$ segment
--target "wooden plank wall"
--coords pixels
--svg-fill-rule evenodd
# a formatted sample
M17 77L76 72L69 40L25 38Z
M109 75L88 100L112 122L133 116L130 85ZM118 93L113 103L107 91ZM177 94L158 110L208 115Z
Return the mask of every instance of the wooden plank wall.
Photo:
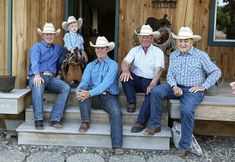
M8 51L8 48L7 44L8 40L7 34L8 36L8 15L7 0L1 0L0 3L0 23L1 21L0 26L0 75L7 73L8 66L7 65L8 59L7 55Z
M132 37L135 29L142 26L148 17L162 18L164 14L168 14L168 18L176 31L183 25L192 27L194 33L202 36L202 41L198 42L196 46L208 52L210 56L214 58L222 70L224 79L227 80L235 80L235 66L232 65L235 60L235 47L213 47L207 45L208 40L209 18L209 13L210 1L204 0L178 0L175 8L165 7L156 5L150 0L120 0L119 31L118 63L120 63L133 45L133 41ZM41 39L40 35L37 33L36 28L40 26L41 30L46 22L51 22L55 25L56 29L60 27L62 22L64 19L64 0L36 0L38 1L26 0L19 1L17 0L13 0L13 32L12 41L13 47L12 51L13 63L13 73L17 75L16 84L16 88L24 88L29 66L29 50L32 45ZM0 0L0 19L2 23L0 25L0 69L7 69L7 28L8 30L7 21L7 0ZM63 45L63 32L58 37L56 41L59 44Z
M223 77L226 80L235 80L235 67L232 62L235 62L235 47L216 47L208 46L209 15L210 1L206 0L177 0L176 8L162 7L157 6L159 5L155 5L149 0L134 0L136 1L128 0L120 0L119 30L119 38L118 59L119 65L123 59L131 48L133 47L132 42L133 42L132 37L134 30L144 24L147 18L151 16L157 18L162 18L164 14L168 14L168 20L170 20L175 31L177 31L182 26L188 26L192 28L194 33L202 36L203 39L199 42L194 45L207 52L211 58L215 59L219 67L221 68Z
M13 59L13 73L17 74L16 85L17 88L24 88L26 83L26 79L29 66L29 51L32 45L37 42L41 40L41 36L37 33L37 28L43 29L43 25L47 22L52 22L56 29L61 28L61 24L64 19L64 0L39 0L35 1L29 0L23 0L19 1L17 0L13 0L13 34L12 38L13 47L12 51ZM56 43L63 45L63 31L56 39Z

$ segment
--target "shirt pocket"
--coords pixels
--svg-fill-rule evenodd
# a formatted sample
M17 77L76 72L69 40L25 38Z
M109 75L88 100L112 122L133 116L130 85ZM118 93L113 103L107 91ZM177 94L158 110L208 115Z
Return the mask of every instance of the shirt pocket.
M97 82L99 78L99 72L96 68L95 70L92 70L91 75L91 79L93 83L94 81Z
M187 74L194 75L194 76L199 74L200 70L200 64L197 62L190 62L187 67L186 72L187 70Z

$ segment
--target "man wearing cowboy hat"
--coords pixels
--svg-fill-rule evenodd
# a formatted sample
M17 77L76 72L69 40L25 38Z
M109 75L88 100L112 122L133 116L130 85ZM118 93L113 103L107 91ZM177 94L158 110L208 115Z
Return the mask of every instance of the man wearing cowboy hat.
M61 122L61 118L63 117L64 111L70 91L70 86L63 81L56 78L55 75L57 72L57 62L59 58L63 55L63 47L53 44L54 40L55 40L55 36L59 34L60 30L59 28L56 32L53 23L46 23L43 28L43 32L39 28L37 29L40 35L42 36L43 40L33 45L30 51L30 67L28 77L29 75L29 85L32 91L32 99L34 115L35 125L35 129L43 129L43 95L45 90L58 94L57 102L53 105L52 110L50 116L49 125L58 128L62 128L63 126Z
M95 51L97 59L87 65L85 69L83 74L82 79L76 90L76 94L79 101L80 101L79 105L81 114L81 118L82 122L79 129L80 132L85 132L90 128L91 103L95 103L95 105L105 110L109 115L110 122L111 126L111 140L115 155L119 155L123 154L122 145L122 117L121 110L118 97L119 93L118 80L118 64L107 56L107 53L112 50L113 50L115 45L114 42L110 42L104 37L99 36L96 41L96 45L90 42L90 47L95 47Z
M135 32L138 36L140 45L132 48L124 59L121 65L121 73L120 78L123 88L125 94L129 105L127 111L131 113L136 111L136 92L145 92L145 97L140 109L138 117L136 124L132 127L131 132L140 132L146 128L146 124L149 118L150 108L150 95L152 88L156 85L160 83L160 77L162 72L164 68L164 56L163 51L159 48L153 45L153 38L159 37L160 33L157 31L153 32L152 28L148 25L143 25L139 33Z
M160 123L163 106L163 100L168 99L179 99L181 104L180 103L181 117L181 137L179 143L179 148L176 153L178 156L182 157L187 155L191 144L194 125L194 111L198 104L200 104L203 99L204 95L204 91L214 85L221 75L220 69L212 62L208 56L208 54L200 50L193 46L193 42L201 40L201 36L193 34L192 30L188 27L181 27L177 35L172 33L173 38L177 39L177 43L179 49L173 52L170 56L169 67L167 75L167 83L159 85L153 88L151 95L150 122L150 126L147 130L145 134L152 135L161 131L161 127Z

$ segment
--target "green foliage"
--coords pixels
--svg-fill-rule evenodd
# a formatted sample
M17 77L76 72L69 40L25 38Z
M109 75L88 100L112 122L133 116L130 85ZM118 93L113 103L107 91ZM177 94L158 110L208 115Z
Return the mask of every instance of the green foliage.
M223 7L219 6L217 8L217 15L216 24L217 30L222 31L223 31L225 34L227 30L227 26L231 23L231 19L230 14L229 12L225 12L223 11Z

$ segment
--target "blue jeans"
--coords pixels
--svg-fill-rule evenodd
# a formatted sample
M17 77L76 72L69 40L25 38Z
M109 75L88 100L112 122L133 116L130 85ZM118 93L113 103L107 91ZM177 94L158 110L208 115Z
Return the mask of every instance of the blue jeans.
M179 142L179 148L185 150L189 150L191 144L194 125L194 114L196 107L200 104L203 99L204 95L204 92L199 92L195 93L189 92L190 87L182 86L178 85L183 91L183 95L180 97L176 97L171 87L168 83L154 87L152 91L150 100L153 102L151 102L150 115L150 128L155 128L160 126L161 121L161 117L163 106L163 100L170 99L179 99L180 101L181 121L181 138Z
M122 148L122 136L123 132L122 121L122 115L118 97L117 95L112 95L108 93L105 95L99 95L89 98L88 99L84 101L79 103L80 110L81 114L81 118L82 122L90 122L91 109L91 105L97 106L103 109L109 114L109 118L111 133L111 137L112 147L115 148Z
M44 92L45 90L58 94L58 97L56 102L53 106L50 115L50 120L53 121L60 121L64 114L64 112L67 102L69 94L71 89L70 86L63 81L56 78L52 76L45 75L41 75L44 80L44 82L40 87L36 87L33 82L34 78L34 76L31 76L29 81L29 85L32 91L32 99L34 114L34 120L43 120L43 98Z
M130 79L126 82L122 82L123 89L127 99L128 103L131 103L136 102L136 92L139 92L146 93L148 85L151 83L152 79L148 79L141 77L138 76L133 73L131 73L131 75L133 78L133 80ZM145 97L140 109L139 114L137 120L137 122L144 124L146 124L150 116L150 94L145 94ZM159 81L158 85L160 83Z

